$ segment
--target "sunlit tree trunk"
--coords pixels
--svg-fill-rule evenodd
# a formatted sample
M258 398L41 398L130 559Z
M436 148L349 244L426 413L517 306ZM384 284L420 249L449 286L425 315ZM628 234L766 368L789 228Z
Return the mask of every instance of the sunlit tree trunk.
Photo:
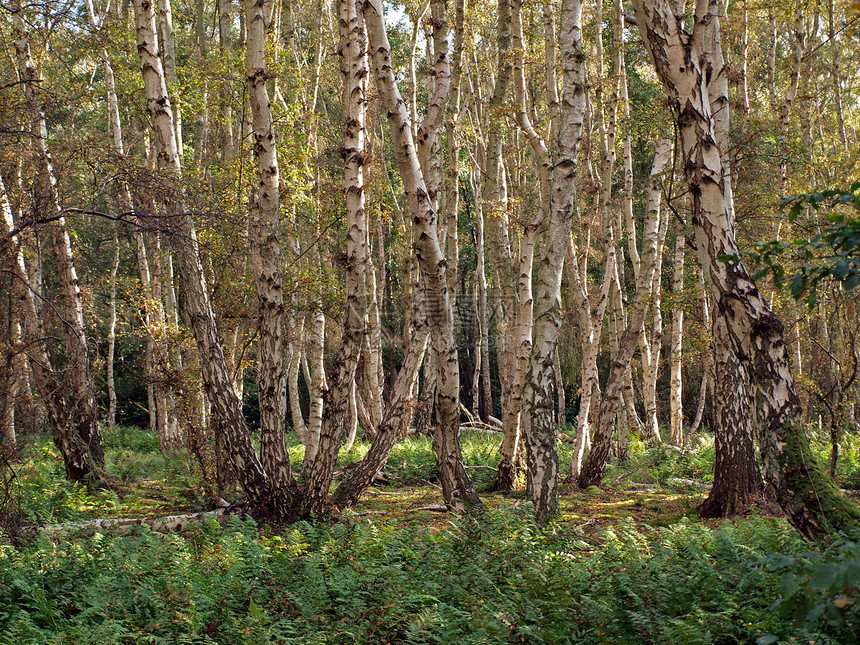
M258 516L273 519L283 518L289 503L286 491L274 488L256 453L241 410L241 403L235 393L219 336L199 252L195 226L188 213L175 218L170 238L179 260L185 306L197 343L205 390L211 406L216 436L220 434L230 455L236 473ZM160 166L165 175L174 200L182 208L181 170L171 106L168 98L158 45L155 16L151 0L134 0L137 39L148 109L152 122Z
M699 259L720 315L725 318L732 350L747 363L755 390L755 406L760 424L760 447L766 480L774 487L778 501L792 523L804 536L812 537L826 530L856 527L860 514L853 503L845 499L814 458L801 426L801 410L789 364L782 323L775 316L740 260L728 262L720 258L740 256L733 231L733 201L725 180L720 148L713 139L715 116L707 78L725 73L719 42L719 24L717 3L700 0L697 5L693 33L685 31L683 19L666 0L634 0L638 29L678 115L680 142L686 176L692 198L693 222Z
M481 502L473 490L462 460L459 429L459 373L453 325L453 313L447 286L446 265L442 256L436 229L436 215L420 167L409 124L408 112L397 87L390 58L391 50L386 31L380 0L368 0L364 6L373 61L374 74L381 103L389 119L397 163L413 222L413 243L426 291L427 315L437 367L436 427L434 441L445 503L452 507L479 506ZM447 48L437 47L436 86L428 106L424 124L435 124L447 93L448 75ZM434 29L445 29L444 21Z
M444 222L445 238L443 244L448 263L448 276L449 288L453 293L457 288L457 272L459 261L459 241L458 228L460 177L460 167L459 163L460 147L459 125L461 116L460 110L464 31L465 27L465 0L454 0L454 36L451 65L451 79L448 100L446 131L447 147L447 158L446 181L444 201Z
M488 288L485 266L484 222L483 211L483 199L481 195L481 182L475 180L475 170L470 171L470 182L475 198L474 202L476 226L475 240L477 261L476 271L478 295L478 306L479 331L476 352L480 354L480 366L478 404L482 421L488 422L493 413L493 409L489 355L489 329Z
M366 399L371 427L364 428L368 438L381 421L384 407L383 394L384 379L383 372L382 326L379 299L379 290L377 286L377 272L371 257L368 257L366 265L366 281L368 297L368 318L369 330L365 342L363 366L364 372L362 381L364 386L362 393ZM372 242L371 227L368 225L366 232L366 243L367 251L370 256L373 247Z
M561 282L563 263L568 246L575 201L574 184L577 173L577 157L582 134L585 106L584 54L581 21L582 5L580 0L562 0L559 26L559 46L562 75L562 96L557 137L552 143L550 180L551 194L546 224L547 232L542 241L534 292L534 325L532 350L524 390L523 429L527 445L528 491L534 503L538 523L542 524L558 512L558 462L556 429L552 422L553 396L553 366L561 321Z
M684 260L685 240L683 235L679 232L676 239L674 256L673 279L672 322L670 368L670 442L675 445L681 445L683 441L682 379L682 348L683 318L684 314L681 301L684 279Z
M235 143L233 133L233 113L229 96L225 96L220 103L221 121L220 125L222 138L221 151L221 162L225 167L229 164L235 152ZM232 0L217 0L219 17L219 45L222 56L227 54L233 46L233 26Z
M107 384L109 404L107 421L109 426L116 426L117 399L114 372L114 366L116 342L117 307L116 294L117 275L120 258L120 242L118 232L115 228L114 235L114 252L110 275L109 310L108 333L108 348L106 361L107 377Z
M301 407L299 385L298 381L301 368L305 334L305 317L300 317L294 329L294 337L290 339L292 347L289 354L288 379L288 392L291 417L293 429L296 433L298 440L304 445L307 441L306 436L307 431ZM310 392L311 383L305 383Z
M839 49L836 39L835 23L834 18L834 0L828 0L828 35L830 54L830 78L833 88L838 130L841 142L844 150L848 151L848 140L843 108L841 78L840 78Z
M697 408L695 416L686 439L688 443L692 435L698 431L703 419L707 393L710 388L713 397L714 386L713 371L713 348L709 347L703 352L704 358L703 371ZM699 299L703 325L704 329L711 329L710 305L710 293L705 285L701 268L697 263L696 270L700 291Z
M305 449L306 449L303 469L315 459L319 444L319 439L322 427L323 407L323 399L328 387L325 371L324 359L326 318L323 310L319 309L312 313L308 321L308 333L305 340L307 373L306 374L310 399Z
M483 219L483 230L493 278L493 289L499 299L497 305L500 314L495 323L498 348L498 368L501 387L500 400L503 437L498 468L497 485L500 491L510 491L514 484L521 441L521 429L522 393L516 393L514 383L518 357L516 338L519 303L516 282L516 260L513 254L507 214L507 195L502 157L506 97L513 73L512 58L512 25L511 0L497 0L497 65L495 81L487 110L486 151L483 160L480 191L482 202L480 206Z
M175 135L180 162L182 158L184 145L181 100L179 95L173 19L171 0L157 0L158 28L157 36L162 45L161 55L166 85L171 93L169 98L173 112Z
M324 396L322 424L316 457L304 473L305 486L303 502L308 509L320 511L328 501L328 493L335 462L349 421L351 397L360 356L368 329L366 281L367 277L367 219L365 211L364 167L367 155L367 79L368 73L367 34L363 14L355 0L340 0L339 9L341 71L344 77L343 103L345 119L342 153L344 164L344 189L347 234L344 314L340 348L334 365L335 375Z
M580 403L577 421L577 434L568 477L570 481L575 481L579 477L585 452L591 445L589 420L592 402L601 400L597 369L597 358L604 318L609 299L609 293L615 269L616 253L614 245L608 247L602 286L595 307L591 308L589 298L578 261L576 246L571 236L568 252L568 273L573 284L574 301L579 314L582 356Z

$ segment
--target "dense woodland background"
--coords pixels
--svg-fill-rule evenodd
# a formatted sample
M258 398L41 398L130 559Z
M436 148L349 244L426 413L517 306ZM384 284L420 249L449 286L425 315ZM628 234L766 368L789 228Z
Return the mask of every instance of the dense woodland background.
M491 490L528 498L541 528L565 514L565 501L642 471L708 451L708 465L683 481L711 486L698 511L704 518L738 515L755 504L786 517L805 539L856 528L860 510L839 488L858 488L860 277L859 5L839 0L772 3L647 0L469 3L464 0L393 3L260 0L3 2L0 6L0 174L2 189L0 421L9 500L47 454L84 495L122 489L116 456L126 438L156 437L164 464L179 463L193 493L176 510L231 507L274 524L343 512L367 499L369 487L400 476L413 457L389 457L426 434L436 455L426 477L447 510L468 512L457 530L469 536ZM846 624L840 598L853 598L856 582L824 604ZM504 534L511 519L494 518L484 530ZM297 556L322 537L316 533L293 549ZM761 547L762 554L789 548L786 541ZM475 445L493 447L475 463Z

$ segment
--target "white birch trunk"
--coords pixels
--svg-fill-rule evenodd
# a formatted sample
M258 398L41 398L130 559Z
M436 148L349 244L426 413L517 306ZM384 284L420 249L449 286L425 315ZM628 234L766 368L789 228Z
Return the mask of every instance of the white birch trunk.
M341 0L339 6L341 72L344 77L343 103L345 123L342 153L344 164L344 189L347 229L344 315L340 348L335 363L336 373L324 396L322 424L316 458L309 463L306 458L304 504L309 510L320 511L328 501L328 494L335 463L348 422L350 403L358 364L368 328L367 309L367 220L365 210L364 168L367 152L366 134L367 98L366 86L368 73L367 34L363 15L355 0Z
M409 116L396 84L391 61L391 50L386 31L380 0L369 0L364 6L373 61L374 74L382 105L389 119L396 157L414 227L414 246L426 290L427 314L437 365L437 398L436 405L437 423L434 440L445 502L451 507L478 506L482 504L473 490L462 460L459 431L459 374L453 324L453 313L448 291L445 260L442 256L436 229L436 215L420 167L409 124ZM423 125L436 123L447 89L447 76L439 71L447 65L447 50L439 48L437 52L437 82ZM445 29L443 23L435 29Z
M176 142L180 163L182 158L184 145L181 101L178 90L177 63L175 45L172 9L171 0L156 0L158 15L158 38L162 45L161 55L167 88L170 92L170 100L173 113L173 118Z
M685 240L683 235L679 232L676 239L675 248L673 274L673 294L670 371L670 442L674 445L679 446L683 444L682 374L682 346L683 318L684 314L681 301L684 279L684 260Z
M69 412L73 412L73 418L68 421L87 445L95 463L101 466L104 461L104 450L98 420L98 413L91 378L83 308L83 295L76 272L70 236L64 218L48 143L47 123L40 85L41 79L31 55L29 34L20 5L17 1L12 14L14 31L17 69L28 111L34 140L33 147L37 162L37 193L47 209L42 215L55 220L45 226L52 238L52 247L62 299L54 305L63 319L64 339L68 360L65 370L68 375L68 386L75 401Z
M117 275L120 258L120 244L118 232L115 227L114 234L114 255L111 267L110 276L109 310L107 365L107 385L109 402L108 417L107 421L109 426L116 426L117 399L114 375L114 368L116 337L117 309L116 304L116 291Z
M258 516L273 519L284 518L289 501L285 490L276 490L257 456L242 414L241 405L233 389L210 300L205 276L199 255L195 226L190 216L186 214L176 218L170 238L179 259L185 304L197 342L204 385L213 413L216 436L220 435L230 455L235 471ZM134 0L137 40L148 107L159 152L159 166L166 175L175 200L180 204L183 197L180 183L182 175L172 112L159 53L154 9L151 0Z
M582 135L586 95L581 21L582 5L580 0L562 0L559 30L562 75L562 96L558 136L552 143L550 184L551 196L547 218L547 233L542 242L534 293L534 325L532 350L524 389L523 430L527 442L528 491L535 504L537 522L541 525L558 512L558 459L555 427L552 423L553 393L553 366L561 320L561 282L563 263L568 246L575 201L574 184L577 172L577 156Z
M265 40L273 4L272 0L245 0L246 40L246 78L253 122L254 153L257 164L257 183L249 202L249 234L251 261L254 270L260 324L257 351L262 464L276 487L282 488L291 484L292 474L284 436L286 409L287 366L284 356L287 348L285 336L286 324L281 256L279 206L279 172L276 136L267 86L269 77L265 57Z
M669 161L669 144L664 141L662 145L658 145L652 169L648 208L643 236L640 271L636 286L636 295L631 307L626 327L618 340L618 348L612 363L606 387L597 410L597 422L591 449L577 483L582 488L600 485L611 452L614 420L619 408L631 358L643 330L646 313L651 301L651 291L655 274L660 233L660 175Z
M773 486L779 502L791 522L803 535L811 538L827 530L856 527L860 514L854 504L843 497L814 459L800 425L800 406L789 364L782 323L775 316L742 263L720 260L726 256L740 257L733 230L733 205L730 182L726 180L719 142L714 137L717 114L711 100L722 101L720 93L710 96L708 78L723 77L725 70L720 49L718 8L715 2L698 1L693 33L686 32L683 21L666 0L634 0L637 23L656 70L674 105L678 119L684 167L693 200L693 222L699 259L721 316L725 317L732 349L746 362L754 379L757 415L760 423L760 445L765 477Z

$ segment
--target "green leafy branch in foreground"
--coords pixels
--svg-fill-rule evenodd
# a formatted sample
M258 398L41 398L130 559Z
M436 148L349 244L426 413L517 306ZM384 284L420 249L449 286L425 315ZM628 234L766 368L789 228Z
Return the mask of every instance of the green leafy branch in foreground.
M753 277L757 280L770 273L777 287L781 287L786 280L785 256L789 255L800 264L795 270L789 286L791 294L797 301L805 297L810 308L816 304L818 286L825 281L831 281L850 291L860 284L860 182L856 182L847 190L834 189L782 198L783 207L788 208L788 219L794 223L807 206L819 212L823 207L827 211L824 216L826 221L821 232L808 239L776 240L756 243L750 257L753 264L762 267ZM737 262L738 258L733 256L720 258L728 262Z

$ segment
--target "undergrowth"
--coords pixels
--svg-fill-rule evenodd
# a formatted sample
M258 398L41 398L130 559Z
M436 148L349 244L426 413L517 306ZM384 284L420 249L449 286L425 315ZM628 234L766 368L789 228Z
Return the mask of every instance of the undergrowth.
M162 535L143 530L136 536L97 535L80 539L43 537L20 551L6 545L0 552L0 643L225 643L357 643L451 644L460 643L744 643L773 638L785 642L848 643L857 636L856 578L849 577L860 562L857 544L847 542L814 556L782 521L759 519L715 529L684 521L661 530L624 521L589 542L557 530L538 532L526 514L491 512L480 521L464 516L439 533L387 523L344 521L332 525L299 523L276 534L235 518L224 528L214 523L181 535ZM816 568L837 563L854 567L848 574L821 589ZM836 608L842 623L831 624L807 610L822 602ZM790 612L770 612L782 593ZM784 595L790 577L794 592Z
M840 537L824 550L810 549L783 520L763 518L705 526L684 503L657 491L635 498L624 489L630 481L670 488L676 478L707 482L713 467L713 440L704 433L685 452L630 442L630 461L610 464L604 484L615 490L573 494L564 503L566 515L544 532L532 525L528 504L509 500L479 519L410 515L372 522L359 514L345 514L334 523L300 523L275 531L233 518L225 527L212 523L179 535L155 534L144 528L133 536L49 537L16 546L0 535L0 645L25 643L420 644L491 643L851 643L860 641L860 535ZM201 497L199 474L187 456L161 457L156 439L145 429L117 428L105 430L108 486L90 488L66 483L57 451L45 437L30 443L12 481L18 511L27 523L44 524L102 516L154 515L196 508ZM432 492L438 471L430 437L413 436L397 444L384 471L391 485L373 503L386 503L408 487ZM491 491L498 457L498 436L468 432L463 441L464 456L478 491ZM840 474L850 477L858 457L850 436L842 452ZM340 472L364 455L368 445L360 441L339 456ZM289 448L294 467L300 472L303 448L291 440ZM562 469L569 463L570 445L560 443Z

